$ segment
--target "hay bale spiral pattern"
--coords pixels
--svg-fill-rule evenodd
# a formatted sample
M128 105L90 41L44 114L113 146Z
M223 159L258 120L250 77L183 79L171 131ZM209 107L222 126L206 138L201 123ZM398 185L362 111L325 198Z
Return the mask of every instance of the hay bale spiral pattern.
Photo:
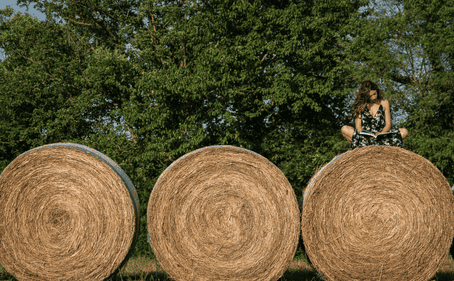
M385 146L369 146L346 152L323 167L309 185L305 194L301 225L304 244L313 266L329 280L427 280L433 276L443 262L447 259L453 236L454 208L454 197L448 182L441 172L431 163L423 157L401 148Z
M139 201L136 191L129 178L117 164L102 153L83 145L68 143L56 143L35 148L20 155L5 168L0 177L0 264L19 280L101 280L108 279L115 275L117 269L126 263L132 252L138 237L139 223Z
M147 216L150 244L163 269L176 280L278 280L286 270L296 251L299 237L300 215L295 193L287 179L277 167L261 155L248 150L232 146L211 146L194 151L183 156L174 162L161 174L150 196L147 212Z

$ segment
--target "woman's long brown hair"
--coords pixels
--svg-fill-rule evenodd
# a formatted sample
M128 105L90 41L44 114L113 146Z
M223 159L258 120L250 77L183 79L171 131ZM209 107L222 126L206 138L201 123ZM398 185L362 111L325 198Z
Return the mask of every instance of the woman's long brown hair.
M357 92L355 101L353 105L353 109L352 116L353 120L357 118L364 110L367 104L374 104L379 103L384 99L384 95L383 91L379 88L377 84L369 80L364 80L361 84L359 88L359 92ZM370 95L369 94L370 90L377 90L377 98L373 103L370 99Z

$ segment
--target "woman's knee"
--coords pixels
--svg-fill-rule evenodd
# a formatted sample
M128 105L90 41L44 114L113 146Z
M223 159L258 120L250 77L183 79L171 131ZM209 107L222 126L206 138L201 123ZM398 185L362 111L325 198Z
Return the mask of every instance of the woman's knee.
M406 138L406 137L408 134L408 130L404 128L400 128L401 133L402 137L402 138Z
M347 141L350 142L352 141L354 130L351 126L344 125L341 129L342 134Z
M346 134L350 133L351 129L350 131L351 127L347 125L345 125L341 128L341 132L344 134Z

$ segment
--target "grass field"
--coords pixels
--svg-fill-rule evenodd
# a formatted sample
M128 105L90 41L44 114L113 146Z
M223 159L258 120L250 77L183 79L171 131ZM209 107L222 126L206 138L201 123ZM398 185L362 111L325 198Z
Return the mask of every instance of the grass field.
M168 277L157 267L158 261L144 258L131 258L128 262L125 267L121 269L118 276L113 281L149 281L174 280ZM305 264L304 261L295 259L290 265L288 269L284 274L280 281L315 281L322 280L317 277L316 271L311 267ZM431 280L448 281L454 281L454 261L451 256L450 257ZM5 271L5 270L0 264L0 280L16 281L16 279Z

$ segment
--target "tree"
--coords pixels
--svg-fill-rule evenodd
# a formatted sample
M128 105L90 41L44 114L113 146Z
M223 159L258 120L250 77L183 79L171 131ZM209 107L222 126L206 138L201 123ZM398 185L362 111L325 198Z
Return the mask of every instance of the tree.
M115 52L125 60L126 55L124 46L128 43L133 36L135 30L143 28L143 16L136 12L139 1L115 1L111 0L105 1L48 1L18 0L17 4L22 7L28 7L31 3L35 3L34 8L41 12L46 14L46 21L57 24L57 18L59 18L58 24L64 24L75 35L82 37L89 42L89 46L93 49L97 49L103 46L111 52ZM115 115L121 107L123 102L129 100L128 96L123 97L124 93L115 86L106 84L100 87L99 96L94 100L97 104L90 118L98 120L96 127L102 127L101 117L109 116L112 122L120 123L120 116ZM118 72L116 75L122 75L121 82L123 86L134 88L134 85L130 75L126 75ZM79 53L79 57L86 54ZM79 44L79 42L74 42L74 44ZM138 76L135 72L133 75Z
M454 181L454 143L452 140L454 136L454 114L452 109L454 105L453 95L454 77L452 68L454 62L452 56L454 49L453 45L454 41L454 26L451 21L454 17L454 2L433 1L428 3L416 1L406 9L414 9L414 13L418 19L423 20L422 24L416 27L420 34L425 34L419 39L424 48L427 60L428 60L432 69L430 77L425 81L421 81L425 87L421 87L425 92L421 93L418 106L414 112L418 112L408 122L414 124L416 133L412 144L415 148L414 151L430 160L439 168L452 184ZM442 58L443 54L448 54L449 67L445 67L442 62ZM429 90L430 94L426 94Z
M0 28L0 40L5 51L9 56L0 64L1 68L0 75L1 86L0 97L2 106L0 110L3 121L0 125L1 136L2 170L6 165L6 161L10 161L21 153L37 145L62 138L70 133L76 137L88 130L88 124L83 120L76 119L75 115L82 115L78 111L82 112L82 108L74 105L73 99L77 95L75 87L66 87L67 84L74 85L74 80L69 74L62 78L61 73L76 72L78 67L74 57L71 61L64 55L70 52L75 53L84 47L76 44L63 27L51 28L48 22L38 22L27 15L17 15L9 21L2 21ZM46 85L51 85L63 94L59 97L55 92L50 92ZM46 128L48 132L49 139L41 139L41 133ZM2 15L11 16L13 12L10 8L2 11ZM59 37L60 40L48 40L54 36ZM65 108L62 110L53 110Z

